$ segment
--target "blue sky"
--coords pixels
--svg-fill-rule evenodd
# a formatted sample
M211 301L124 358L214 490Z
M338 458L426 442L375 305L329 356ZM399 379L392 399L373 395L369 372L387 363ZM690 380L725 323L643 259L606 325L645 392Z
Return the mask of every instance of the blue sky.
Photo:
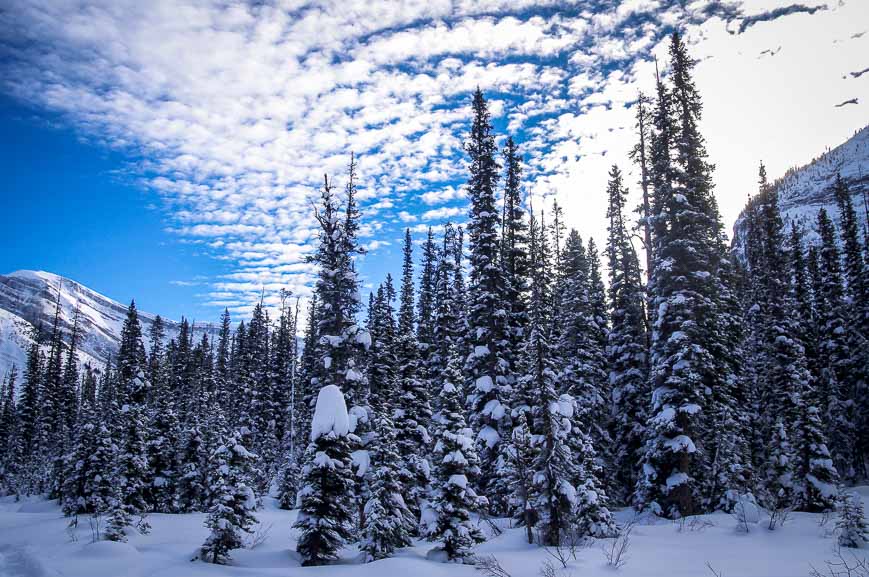
M433 0L419 3L345 1L240 3L13 0L0 15L0 163L6 239L0 257L0 272L37 268L68 276L122 302L135 296L141 308L176 318L214 319L224 305L243 316L265 287L268 302L275 304L281 286L306 296L315 272L304 261L317 235L309 210L325 171L341 186L351 150L360 157L364 241L371 250L359 265L366 283L379 283L388 271L397 273L403 227L411 227L420 241L427 226L465 219L463 140L470 92L478 84L491 100L497 131L514 135L526 154L526 191L538 209L557 197L571 226L602 241L605 230L603 193L608 165L617 162L635 179L625 155L633 144L632 107L638 89L651 90L655 56L665 65L665 35L676 26L684 31L699 62L696 79L706 102L704 124L722 211L729 225L754 185L757 161L764 160L774 176L846 139L869 118L869 74L861 75L869 48L869 5L859 0L839 2L760 0L639 0L583 2ZM853 98L859 103L836 108L834 104Z

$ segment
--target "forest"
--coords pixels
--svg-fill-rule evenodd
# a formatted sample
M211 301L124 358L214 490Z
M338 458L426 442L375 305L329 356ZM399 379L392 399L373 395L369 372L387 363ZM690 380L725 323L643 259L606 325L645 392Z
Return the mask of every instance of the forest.
M633 154L643 201L628 207L628 182L614 163L606 190L608 234L601 244L567 227L558 203L536 213L523 189L523 146L508 135L499 151L486 96L478 88L470 102L471 125L464 144L470 212L463 227L449 222L417 243L407 229L399 277L386 276L364 303L358 269L361 247L356 162L352 156L341 186L326 175L311 215L320 226L313 297L305 303L287 291L277 312L258 304L249 318L237 323L224 311L218 335L197 337L186 319L177 338L167 339L159 320L143 335L135 303L130 303L117 353L108 367L79 366L76 329L66 335L56 320L31 347L26 366L5 375L0 390L0 496L46 495L59 503L71 526L88 516L97 540L126 541L132 532L148 533L150 514L203 512L209 535L196 555L201 561L226 565L251 534L264 498L273 496L284 509L296 509L297 551L304 566L338 561L342 547L357 543L367 562L387 558L421 538L431 542L433 560L487 565L474 549L487 538L480 527L505 518L533 545L560 548L589 539L618 538L627 528L613 513L628 506L641 514L674 521L721 510L738 516L763 510L766 530L777 531L794 511L835 514L839 546L862 547L869 537L861 500L848 489L869 479L869 231L861 231L848 185L838 178L834 192L839 215L817 214L817 243L808 243L800 225L785 226L763 164L756 168L759 183L745 209L748 231L742 251L732 250L714 195L712 164L700 128L703 104L691 73L695 64L678 32L670 38L668 72L657 79L654 95L638 95Z

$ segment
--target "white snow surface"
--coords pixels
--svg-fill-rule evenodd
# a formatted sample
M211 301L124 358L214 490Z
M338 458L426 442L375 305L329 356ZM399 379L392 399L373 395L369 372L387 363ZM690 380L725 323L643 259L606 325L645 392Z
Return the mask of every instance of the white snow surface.
M312 421L311 441L316 441L319 437L332 433L338 436L346 436L350 431L350 422L346 404L342 391L335 385L326 385L319 392Z
M281 511L273 498L265 498L256 515L263 527L272 526L264 542L255 548L234 550L232 563L224 567L191 560L209 532L203 525L206 514L152 514L148 518L153 530L146 536L131 530L128 543L92 542L88 515L80 516L78 526L67 532L68 521L55 503L33 497L17 502L12 497L0 499L0 575L7 577L148 577L392 577L402 575L421 577L482 577L472 566L440 562L425 557L436 544L419 539L410 547L397 551L394 557L362 565L356 544L341 549L339 562L328 567L302 568L295 550L299 532L291 528L298 511ZM784 527L772 532L765 529L766 513L761 513L761 522L747 534L737 531L737 520L724 513L701 516L712 525L701 531L680 531L678 524L642 517L632 533L628 563L617 571L607 565L601 548L613 540L597 538L591 546L583 549L558 576L609 577L694 577L711 575L707 564L726 577L789 577L808 576L812 566L825 570L825 560L834 560L835 540L835 517L820 527L821 514L793 513ZM543 563L553 558L538 546L525 543L523 528L510 528L506 519L493 520L506 531L475 548L478 555L493 555L512 577L538 576ZM632 509L615 512L619 524L634 518ZM843 554L869 558L869 549L843 550ZM869 486L857 489L865 505L869 497Z

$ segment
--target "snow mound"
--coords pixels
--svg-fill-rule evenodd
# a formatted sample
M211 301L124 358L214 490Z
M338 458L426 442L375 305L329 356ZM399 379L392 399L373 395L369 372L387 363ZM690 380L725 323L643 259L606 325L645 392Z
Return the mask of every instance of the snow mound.
M110 541L104 540L89 544L83 547L80 552L80 556L99 559L138 556L140 555L139 551L134 547L128 543Z
M350 422L344 395L336 385L327 385L321 389L318 395L315 411L312 421L311 442L316 441L319 437L333 433L338 436L346 436L350 430Z

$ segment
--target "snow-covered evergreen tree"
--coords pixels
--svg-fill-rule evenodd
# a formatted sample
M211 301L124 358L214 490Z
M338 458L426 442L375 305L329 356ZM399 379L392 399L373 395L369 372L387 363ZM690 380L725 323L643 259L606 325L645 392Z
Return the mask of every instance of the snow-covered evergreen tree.
M840 547L860 548L869 542L869 526L864 515L862 500L858 494L845 492L839 497L838 518L836 525L838 532L838 543Z
M815 404L817 408L826 408L824 418L826 422L835 462L842 467L842 473L846 478L854 479L862 464L857 445L858 436L858 382L861 367L859 361L855 366L854 337L849 338L849 319L854 310L845 303L845 286L841 268L841 259L835 227L823 208L817 216L817 228L821 241L819 249L819 283L815 297L818 321L819 376L827 389L818 393Z
M200 549L200 558L204 561L217 564L225 564L231 559L230 551L244 546L243 538L245 533L250 533L256 521L254 514L257 504L257 499L253 488L252 465L258 457L243 446L243 435L236 430L224 439L221 445L214 450L210 457L210 472L207 482L213 499L204 525L212 531Z
M727 319L722 317L721 301L728 291L726 276L720 274L722 224L712 189L711 172L713 167L707 160L704 140L698 129L702 105L691 75L694 64L679 34L674 31L670 45L672 88L668 89L659 79L650 156L654 189L653 216L653 267L649 287L653 317L650 362L653 401L648 423L643 470L637 489L638 504L660 514L671 517L693 514L703 507L700 492L710 468L707 459L698 449L710 405L707 393L720 384L733 382L732 365L715 357L727 348Z
M442 378L443 382L438 403L439 408L436 440L434 448L435 476L435 494L433 506L436 520L429 536L440 543L438 549L443 552L448 560L456 562L466 562L472 559L472 547L485 539L471 519L471 513L486 505L486 499L477 495L473 487L473 482L480 472L479 462L472 433L465 420L462 399L462 378L458 351L452 346Z
M302 471L302 487L299 492L301 507L294 527L300 531L297 549L302 558L302 565L323 565L337 558L337 550L353 536L353 473L351 465L351 446L350 421L343 394L336 385L327 385L320 390L313 415L310 442L305 454L305 464Z
M835 509L838 490L839 476L825 442L826 438L818 409L810 404L805 404L802 408L802 415L799 423L801 448L799 473L803 484L803 493L800 500L800 507L804 510L811 512L831 511Z
M609 271L609 294L611 309L611 325L607 347L610 387L612 391L613 435L615 478L613 483L622 502L628 501L636 483L637 463L642 456L640 452L644 435L643 426L648 393L647 388L648 371L646 349L647 339L644 314L644 298L637 255L630 242L630 237L624 218L624 208L627 189L622 185L620 172L615 165L611 171L608 189L609 204L607 214L609 221L607 252Z
M765 491L762 495L764 503L770 510L777 511L790 510L796 505L797 491L795 471L795 455L782 419L779 417L772 428L769 443L768 462L766 468L766 477L764 484Z
M365 505L363 536L361 548L366 554L368 561L390 557L396 549L409 546L417 526L416 519L405 501L405 495L413 496L400 482L402 462L396 442L396 428L387 413L388 407L378 407L374 425L375 435L369 449L371 463L369 473L369 497Z
M412 252L412 239L408 228L405 237L396 344L397 360L398 396L394 414L394 422L397 428L397 449L409 475L403 480L407 505L418 518L430 479L431 465L427 458L431 440L428 428L432 415L428 386L422 377L419 365L419 346L416 340Z
M503 277L499 262L500 250L499 232L500 220L495 198L495 189L499 176L499 166L495 158L496 148L487 102L478 88L472 100L473 117L471 129L464 148L470 159L469 168L468 192L471 206L468 228L470 247L470 263L468 325L468 354L464 369L468 387L468 404L471 410L470 423L476 435L481 463L481 473L478 486L487 491L496 476L497 446L503 432L509 383L510 367L506 352L509 345L507 330L508 313L505 307Z
M190 425L184 431L181 437L181 443L177 458L178 468L176 497L178 510L182 512L200 511L206 508L209 493L207 476L209 471L208 450L202 428L198 418L194 418Z
M536 499L534 484L534 459L535 453L534 440L527 423L526 415L529 411L521 411L516 418L510 441L507 445L507 458L505 463L510 490L509 503L513 519L521 526L525 528L527 540L529 544L534 542L533 530L537 522L537 513L534 507Z

